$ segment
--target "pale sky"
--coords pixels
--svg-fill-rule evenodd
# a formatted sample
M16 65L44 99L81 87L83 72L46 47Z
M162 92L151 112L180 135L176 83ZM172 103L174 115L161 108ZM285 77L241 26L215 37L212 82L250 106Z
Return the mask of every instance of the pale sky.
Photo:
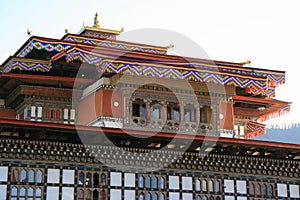
M14 54L28 38L27 29L31 30L33 35L56 38L61 38L66 28L72 33L77 33L83 26L83 22L87 25L92 25L95 12L99 14L100 25L105 28L118 29L124 27L126 31L145 28L162 28L178 32L188 37L202 47L211 59L236 62L251 60L251 67L262 68L287 71L286 76L286 84L277 89L277 99L293 102L291 114L274 121L280 123L300 122L299 114L300 106L298 91L300 66L299 62L300 34L300 1L294 0L281 1L271 0L228 0L224 1L220 0L189 0L185 1L173 0L126 0L90 0L86 1L72 0L51 0L46 1L30 0L1 1L0 12L1 21L0 58L1 63L10 55Z

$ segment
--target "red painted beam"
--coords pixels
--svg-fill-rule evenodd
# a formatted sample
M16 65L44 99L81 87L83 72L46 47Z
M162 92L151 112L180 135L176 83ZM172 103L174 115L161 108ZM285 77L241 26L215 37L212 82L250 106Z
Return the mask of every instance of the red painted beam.
M229 138L216 137L197 135L198 136L191 135L170 133L164 132L160 132L156 133L149 131L132 130L126 129L126 133L122 129L114 128L104 128L88 126L78 125L79 126L72 125L42 122L29 121L10 119L5 119L1 118L0 121L0 125L7 125L20 126L41 128L60 129L64 129L68 131L77 131L75 130L84 131L94 132L96 133L100 131L107 133L119 134L128 135L126 134L135 135L152 136L166 138L172 138L192 140L201 141L222 143L234 145L261 147L280 148L296 150L300 150L300 145L296 144L283 143L279 142L273 142L254 140L239 139Z

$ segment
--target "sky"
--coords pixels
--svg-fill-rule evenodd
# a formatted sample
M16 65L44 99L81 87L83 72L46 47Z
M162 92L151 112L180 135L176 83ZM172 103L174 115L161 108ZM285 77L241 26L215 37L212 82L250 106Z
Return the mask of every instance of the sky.
M84 25L92 25L95 13L98 12L100 25L105 28L118 29L124 27L125 31L147 28L157 28L171 30L186 36L202 47L211 59L236 62L251 60L251 67L286 71L286 84L277 88L277 94L276 98L293 103L290 114L278 119L267 122L272 124L299 123L300 99L298 93L300 41L300 16L298 0L289 0L285 1L277 0L228 0L224 1L220 0L189 0L185 1L173 0L118 0L90 0L86 1L80 0L51 0L46 1L30 0L25 1L19 0L1 1L0 12L0 26L2 30L0 34L0 63L15 53L28 38L27 29L31 30L34 35L55 38L61 38L67 28L70 33L77 33Z

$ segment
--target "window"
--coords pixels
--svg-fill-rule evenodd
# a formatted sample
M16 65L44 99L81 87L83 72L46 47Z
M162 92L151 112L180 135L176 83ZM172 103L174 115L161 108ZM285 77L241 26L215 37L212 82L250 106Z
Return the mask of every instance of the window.
M224 189L226 193L234 193L235 192L234 185L234 181L232 180L224 180L224 183L225 189Z
M73 170L63 170L63 176L62 183L65 184L74 184L75 171Z
M101 183L102 185L106 184L106 176L103 172L101 175Z
M13 198L17 198L18 196L18 189L15 187L14 186L11 190L11 197Z
M261 187L259 183L257 183L256 186L256 190L255 191L256 195L261 195Z
M41 118L42 116L42 107L39 106L37 110L38 110L37 115L38 118Z
M22 198L22 197L25 198L26 192L25 188L23 187L21 187L20 192L20 193L19 197Z
M145 177L141 176L139 178L139 187L142 188L144 187L144 178Z
M29 170L28 177L28 181L29 183L33 183L34 181L34 171L33 170Z
M55 117L56 119L60 119L60 110L56 110Z
M100 194L100 200L106 200L106 192L103 188Z
M96 190L94 190L93 193L93 200L98 200L99 198L99 192Z
M250 183L249 190L250 194L253 195L255 194L255 187L254 183Z
M167 106L167 120L181 121L180 120L180 109L178 105L173 103L169 103Z
M36 177L36 182L38 183L42 183L42 171L41 170L37 170Z
M78 181L78 185L83 185L84 183L84 174L85 173L81 172L80 171Z
M290 193L290 197L294 198L298 198L298 200L300 196L299 191L299 185L289 185Z
M60 179L60 170L58 169L48 169L48 173L47 180L48 183L59 183Z
M192 183L192 177L182 177L182 189L185 190L193 190Z
M220 182L216 180L215 183L215 192L220 192Z
M263 196L267 196L267 188L266 184L262 184L262 194Z
M111 189L110 192L110 200L121 200L122 194L122 190Z
M196 182L195 189L196 191L200 191L201 187L200 189L201 186L201 184L200 180L197 179Z
M202 180L202 191L207 191L207 184L206 180Z
M27 173L24 169L22 170L21 171L20 182L25 182L27 177Z
M99 174L98 173L94 173L93 178L93 184L94 186L98 186L99 184Z
M146 196L146 200L151 200L151 193L147 193Z
M179 189L179 177L177 176L169 176L169 189Z
M0 167L0 181L6 182L7 181L8 171L8 167Z
M125 187L135 187L135 174L133 173L125 173L125 177L124 175L125 181Z
M146 188L149 189L151 188L151 178L152 177L148 176L146 178Z
M133 111L132 115L135 117L147 118L146 117L146 105L143 100L136 100L132 102L132 113Z
M56 118L56 114L55 110L51 110L50 114L50 118Z
M32 188L29 188L27 192L28 192L28 197L29 199L33 199L34 193Z
M213 183L210 179L208 182L208 188L209 192L213 192Z
M270 185L268 187L268 193L269 197L272 197L274 195L273 191L273 187L274 186Z
M184 121L187 122L194 122L196 121L195 116L195 112L196 112L195 108L191 105L186 105L184 108Z
M83 200L84 198L84 193L83 189L80 189L78 193L78 200Z
M19 175L18 177L19 172L18 174L19 171L16 169L11 170L13 171L12 174L12 182L18 182L19 180Z
M122 183L121 179L122 179L121 173L117 172L111 172L110 175L111 176L110 183L111 186L121 186L121 181Z
M151 109L150 107L151 118L154 119L161 119L162 117L161 113L162 114L161 110L162 112L162 107L159 103L155 103L155 102L151 104Z
M204 123L209 124L211 123L212 111L211 107L206 105L204 107L203 105L200 109L200 123Z
M162 177L160 177L160 189L164 189L165 187L165 182L164 184L165 180L164 182L165 179Z
M47 118L50 118L50 109L47 108L46 110L45 117L45 118L49 119Z
M92 177L92 175L89 171L86 176L86 180L85 185L90 186L92 185L92 179L91 181Z
M156 176L154 178L153 176L152 182L153 188L156 189L158 188L158 180Z
M92 194L93 193L89 190L88 190L85 192L85 196L86 200L91 200Z
M143 193L142 192L139 196L139 200L144 200L145 198Z
M40 188L37 188L35 193L36 199L37 200L41 200L42 194L42 192Z
M277 193L279 194L276 194L280 197L287 197L287 184L277 184Z
M247 190L246 183L247 185L246 181L242 180L238 180L236 181L237 189L237 193L242 194L246 194L247 192Z

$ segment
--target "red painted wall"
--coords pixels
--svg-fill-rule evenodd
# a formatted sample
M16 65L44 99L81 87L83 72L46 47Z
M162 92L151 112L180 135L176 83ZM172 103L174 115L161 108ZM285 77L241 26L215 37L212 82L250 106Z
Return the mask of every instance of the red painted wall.
M95 93L85 98L79 103L78 112L78 124L87 124L95 119L100 116L104 116L113 117L123 118L123 99L121 91L104 90L100 90ZM114 102L118 102L118 106L114 106Z
M15 110L9 109L0 109L0 118L5 118L14 119L16 118L16 114Z
M220 128L223 129L234 129L233 122L233 117L234 119L233 112L233 104L230 102L220 102L219 109L220 114L224 115L223 116L223 119L220 119Z

